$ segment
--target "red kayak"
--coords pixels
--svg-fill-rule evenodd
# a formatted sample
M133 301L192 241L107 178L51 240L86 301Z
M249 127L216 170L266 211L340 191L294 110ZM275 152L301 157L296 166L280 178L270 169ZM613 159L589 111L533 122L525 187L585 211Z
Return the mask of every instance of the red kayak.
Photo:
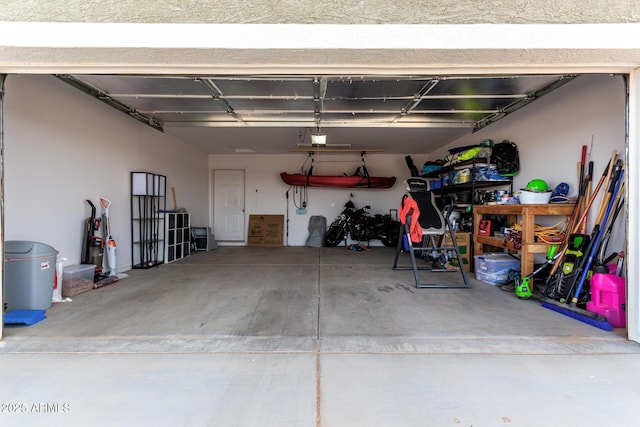
M295 174L289 174L284 172L279 175L286 184L294 186L332 187L345 188L378 188L383 189L392 187L396 181L396 177L371 177L355 175L356 176L327 176L317 175Z

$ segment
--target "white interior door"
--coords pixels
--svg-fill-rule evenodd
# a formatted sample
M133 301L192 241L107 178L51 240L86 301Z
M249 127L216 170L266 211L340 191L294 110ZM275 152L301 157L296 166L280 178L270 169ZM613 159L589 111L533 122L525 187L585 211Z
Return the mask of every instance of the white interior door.
M214 170L213 176L214 228L214 234L217 241L245 241L245 225L244 174L244 170Z

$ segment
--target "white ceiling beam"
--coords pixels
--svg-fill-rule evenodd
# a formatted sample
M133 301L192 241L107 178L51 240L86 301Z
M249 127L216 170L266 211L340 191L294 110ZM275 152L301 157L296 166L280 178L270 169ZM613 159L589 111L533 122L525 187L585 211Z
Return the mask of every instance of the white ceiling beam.
M513 74L554 73L626 73L640 65L640 24L570 24L548 25L486 24L462 25L268 25L80 23L0 22L0 73L122 73L204 75L298 74L303 75L396 75L461 74L472 75L504 73Z

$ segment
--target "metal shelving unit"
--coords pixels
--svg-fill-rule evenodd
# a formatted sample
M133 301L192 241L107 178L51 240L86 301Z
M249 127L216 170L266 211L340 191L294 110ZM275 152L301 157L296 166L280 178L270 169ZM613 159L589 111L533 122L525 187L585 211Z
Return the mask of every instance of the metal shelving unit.
M422 176L428 179L430 178L440 180L440 187L431 189L437 194L448 194L466 191L472 191L472 198L475 191L479 189L502 186L509 186L512 193L512 179L508 177L500 180L476 180L474 176L475 169L481 167L490 166L489 159L473 159L461 162L450 166L446 166L437 171ZM446 184L445 176L456 170L464 169L465 168L471 169L471 175L468 182L453 184Z
M483 158L478 159L472 159L460 162L453 165L447 166L423 176L427 179L438 180L440 184L438 188L431 188L437 198L455 193L470 193L470 201L463 203L454 204L455 210L459 210L463 219L462 223L466 225L461 231L472 232L472 220L475 201L476 191L486 189L509 186L509 193L513 193L513 181L511 177L504 177L504 179L480 180L476 180L475 173L477 168L485 167L489 168L490 164L489 159ZM463 170L468 168L470 171L469 181L461 183L450 183L451 180L450 175L457 171Z
M131 213L132 269L146 269L165 263L164 251L165 229L166 193L166 176L145 172L131 172Z

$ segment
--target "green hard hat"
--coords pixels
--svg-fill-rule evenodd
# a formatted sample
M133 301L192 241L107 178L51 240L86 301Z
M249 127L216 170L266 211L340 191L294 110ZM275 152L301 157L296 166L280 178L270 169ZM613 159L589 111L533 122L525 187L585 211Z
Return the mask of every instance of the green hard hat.
M538 192L545 192L549 189L547 184L545 180L539 179L535 179L530 181L527 185L525 189L529 191Z

